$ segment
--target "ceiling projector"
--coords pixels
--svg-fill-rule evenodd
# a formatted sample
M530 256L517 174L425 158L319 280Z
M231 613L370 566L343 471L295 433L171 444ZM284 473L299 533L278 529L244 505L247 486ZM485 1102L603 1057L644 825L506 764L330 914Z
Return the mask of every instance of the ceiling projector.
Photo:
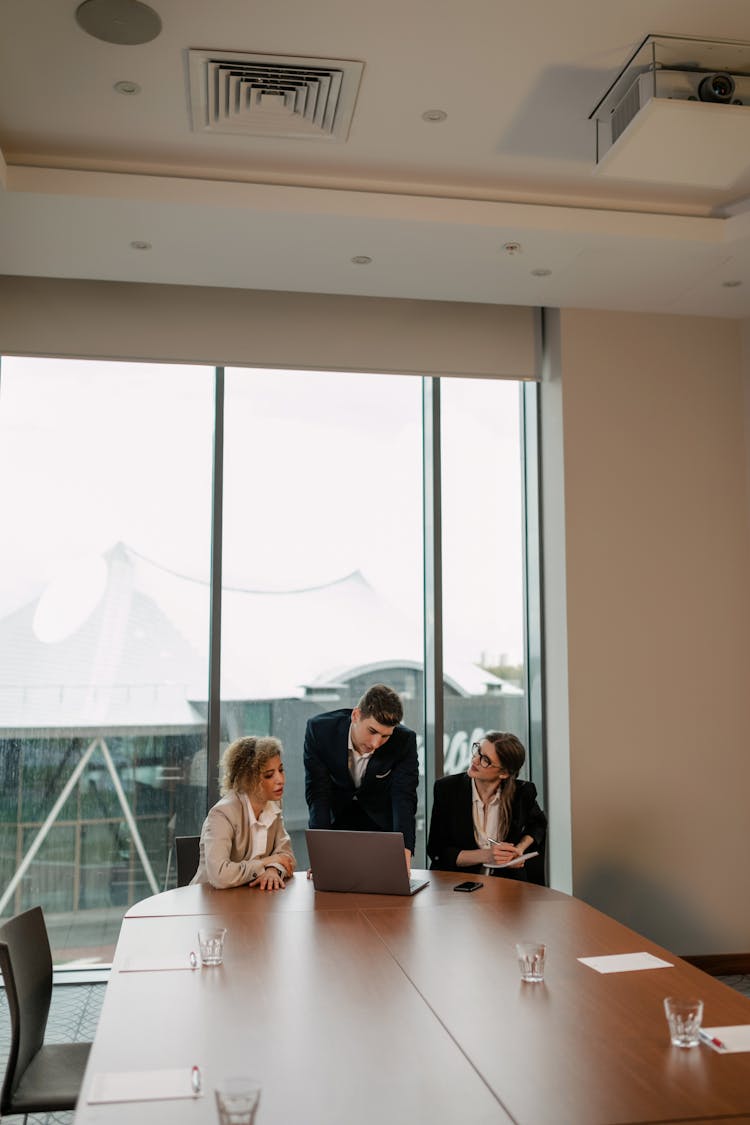
M610 144L614 144L635 117L651 98L702 102L735 106L750 106L750 76L720 71L710 72L703 70L652 67L637 76L611 111L610 123L611 133Z

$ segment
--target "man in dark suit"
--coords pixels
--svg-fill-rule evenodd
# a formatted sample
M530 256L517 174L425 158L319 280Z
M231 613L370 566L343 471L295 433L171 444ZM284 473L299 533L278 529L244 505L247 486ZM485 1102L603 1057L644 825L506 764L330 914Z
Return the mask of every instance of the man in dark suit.
M305 788L310 828L393 831L403 833L408 867L414 850L418 776L416 733L402 724L403 708L398 694L386 685L378 684L368 688L354 709L340 709L313 717L307 722L304 744Z

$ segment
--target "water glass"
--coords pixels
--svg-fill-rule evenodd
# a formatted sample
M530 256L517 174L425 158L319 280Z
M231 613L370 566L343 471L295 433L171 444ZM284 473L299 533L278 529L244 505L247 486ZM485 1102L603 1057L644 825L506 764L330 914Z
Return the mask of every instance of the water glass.
M544 978L544 972L546 948L544 943L524 942L516 944L516 951L522 980L529 982L542 982Z
M214 966L222 964L223 960L224 944L225 937L227 932L225 928L204 928L198 930L198 939L202 964L206 966Z
M699 999L684 999L673 997L666 997L664 1001L664 1007L669 1027L670 1041L673 1046L684 1048L697 1046L700 1041L700 1031L703 1013L703 1001Z
M243 1077L231 1077L223 1080L216 1089L215 1093L220 1125L253 1125L260 1097L261 1089L259 1085L251 1079Z

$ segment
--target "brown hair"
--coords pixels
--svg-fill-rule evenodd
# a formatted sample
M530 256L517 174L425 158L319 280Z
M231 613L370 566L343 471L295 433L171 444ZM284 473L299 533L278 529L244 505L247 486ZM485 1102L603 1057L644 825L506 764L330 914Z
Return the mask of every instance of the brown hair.
M370 717L383 726L394 727L402 721L403 715L403 707L398 693L393 689L383 684L375 684L364 693L357 705L363 718Z
M220 791L222 796L234 791L238 793L246 792L251 793L258 788L261 775L269 760L282 754L282 744L278 739L271 737L244 736L233 741L224 752L221 759Z
M513 733L490 731L485 734L483 740L491 743L497 755L501 767L509 773L508 778L501 781L499 793L499 810L498 839L504 840L510 825L512 801L515 793L517 776L524 764L526 756L525 748L519 739Z

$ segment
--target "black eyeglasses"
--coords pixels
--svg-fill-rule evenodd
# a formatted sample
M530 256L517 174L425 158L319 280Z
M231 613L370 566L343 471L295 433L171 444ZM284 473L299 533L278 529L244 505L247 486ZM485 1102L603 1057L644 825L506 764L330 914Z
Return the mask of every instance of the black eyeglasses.
M501 769L500 763L493 762L481 751L479 742L475 742L471 747L472 757L478 758L481 766L486 768L494 766Z

